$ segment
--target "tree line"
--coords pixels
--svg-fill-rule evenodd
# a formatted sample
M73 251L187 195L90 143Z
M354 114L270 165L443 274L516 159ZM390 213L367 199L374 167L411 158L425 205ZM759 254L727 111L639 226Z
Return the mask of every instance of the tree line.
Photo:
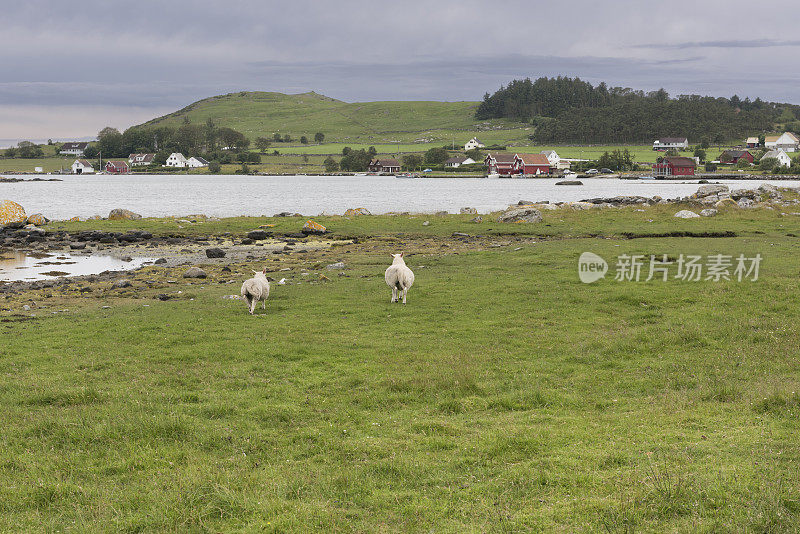
M800 129L800 106L766 102L758 98L752 101L748 98L742 99L735 95L729 99L684 94L672 99L664 89L647 93L623 87L609 87L604 83L595 86L578 78L560 77L516 80L491 95L487 93L475 113L476 119L505 118L531 123L537 128L531 139L539 143L649 143L660 137L685 136L694 139L708 138L716 144L760 132L772 131L776 123L782 123L787 130Z

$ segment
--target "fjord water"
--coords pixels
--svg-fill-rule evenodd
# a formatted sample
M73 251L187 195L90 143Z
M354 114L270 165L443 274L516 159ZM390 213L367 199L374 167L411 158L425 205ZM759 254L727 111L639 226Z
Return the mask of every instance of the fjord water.
M106 215L112 208L127 208L147 217L198 214L221 217L244 215L257 216L287 211L316 216L321 213L342 214L347 208L363 207L375 214L397 211L428 212L443 210L456 212L462 207L473 207L482 213L500 210L520 200L557 202L623 195L659 196L669 198L689 195L697 190L697 180L664 181L593 178L582 179L584 186L556 186L556 178L528 179L444 178L426 179L400 179L389 176L253 176L231 175L64 175L61 182L31 181L0 184L0 198L7 198L22 204L28 213L41 213L52 219ZM714 180L734 188L752 188L764 183L798 187L799 181L731 180Z

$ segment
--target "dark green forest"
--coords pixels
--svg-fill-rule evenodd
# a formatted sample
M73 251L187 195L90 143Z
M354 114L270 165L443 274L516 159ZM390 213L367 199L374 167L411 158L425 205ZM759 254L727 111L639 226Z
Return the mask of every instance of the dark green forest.
M487 93L476 111L476 119L505 118L533 123L536 127L532 139L538 143L649 143L660 137L687 136L691 142L723 142L774 130L779 123L782 128L791 131L800 130L800 106L739 98L705 97L697 95L683 95L673 98L663 89L647 92L620 87L609 87L604 83L595 86L578 78L560 77L515 80L491 95Z

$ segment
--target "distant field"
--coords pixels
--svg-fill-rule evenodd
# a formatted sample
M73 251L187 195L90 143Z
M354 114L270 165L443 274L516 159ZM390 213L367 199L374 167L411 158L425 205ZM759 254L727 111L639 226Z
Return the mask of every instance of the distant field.
M74 161L74 158L51 157L46 158L24 159L0 159L0 173L5 172L25 172L33 173L36 167L42 167L44 172L53 172L61 169L62 167L69 168Z

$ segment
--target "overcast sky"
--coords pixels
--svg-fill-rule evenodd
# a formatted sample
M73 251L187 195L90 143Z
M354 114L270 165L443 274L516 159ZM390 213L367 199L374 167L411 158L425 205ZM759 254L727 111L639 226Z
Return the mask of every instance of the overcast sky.
M798 62L800 17L795 2L774 0L762 11L751 2L706 0L685 4L617 0L505 1L317 1L230 0L226 2L199 0L137 0L124 3L106 0L30 0L2 5L0 72L0 145L3 139L66 139L92 136L106 124L122 129L209 96L240 90L258 90L297 93L311 90L346 101L385 100L476 100L514 78L565 75L647 90L663 87L672 94L692 93L755 98L800 103Z

